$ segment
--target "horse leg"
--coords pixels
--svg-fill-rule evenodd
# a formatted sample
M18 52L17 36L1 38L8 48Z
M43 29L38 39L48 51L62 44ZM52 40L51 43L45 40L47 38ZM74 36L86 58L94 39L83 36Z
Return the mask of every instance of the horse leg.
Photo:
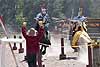
M42 52L43 55L46 54L46 48L48 47L44 46L43 45L44 50Z

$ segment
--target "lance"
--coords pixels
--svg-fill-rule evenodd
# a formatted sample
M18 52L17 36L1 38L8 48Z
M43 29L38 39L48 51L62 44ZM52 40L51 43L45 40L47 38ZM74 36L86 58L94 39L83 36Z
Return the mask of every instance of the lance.
M8 32L6 31L8 31L4 24L3 19L2 15L1 17L0 15L0 23L4 31L6 37L8 38ZM9 41L9 46L11 50L11 52L13 56L16 66L17 67L18 67L18 64L16 58L14 54L13 49L10 42Z

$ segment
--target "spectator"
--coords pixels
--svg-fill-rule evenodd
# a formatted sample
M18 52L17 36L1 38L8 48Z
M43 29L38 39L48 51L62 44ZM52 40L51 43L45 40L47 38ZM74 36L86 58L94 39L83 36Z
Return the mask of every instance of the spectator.
M28 67L37 67L36 62L37 62L37 56L40 56L39 55L39 44L40 40L41 40L44 33L44 27L42 25L38 25L40 26L39 29L39 30L36 36L35 31L34 27L33 29L32 27L28 32L27 34L26 27L26 22L24 22L22 26L22 33L24 37L26 40L26 55L27 57ZM41 58L38 57L38 58L39 59ZM40 63L39 61L38 64ZM40 66L39 65L39 67L40 67Z

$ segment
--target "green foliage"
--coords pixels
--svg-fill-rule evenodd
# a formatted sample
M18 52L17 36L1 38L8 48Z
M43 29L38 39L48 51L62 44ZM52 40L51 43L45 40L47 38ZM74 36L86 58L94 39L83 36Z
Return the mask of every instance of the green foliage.
M15 28L15 25L19 27L17 28L20 28L19 25L20 27L23 21L27 21L29 24L28 26L32 25L32 23L35 16L36 18L37 13L41 12L40 11L40 7L41 3L44 3L41 1L45 1L43 2L45 3L48 10L48 12L51 18L52 17L56 17L62 19L68 17L70 18L72 14L72 9L74 9L73 17L74 16L76 16L78 12L78 8L80 7L80 0L0 0L0 15L3 15L4 19L6 24L11 25L13 25L9 27L13 28L11 27L14 26ZM95 18L100 18L100 7L99 3L100 4L99 0L83 0L84 15L87 16Z
M60 18L63 18L64 17L63 8L64 10L63 1L65 0L55 0L55 2L53 4L53 10L54 8L53 12L53 16Z
M23 1L25 0L17 0L16 7L16 21L19 25L20 27L22 23L24 21L23 18L23 12L24 2Z
M90 7L91 13L91 17L96 18L100 18L100 1L98 0L91 0L92 4L91 9Z

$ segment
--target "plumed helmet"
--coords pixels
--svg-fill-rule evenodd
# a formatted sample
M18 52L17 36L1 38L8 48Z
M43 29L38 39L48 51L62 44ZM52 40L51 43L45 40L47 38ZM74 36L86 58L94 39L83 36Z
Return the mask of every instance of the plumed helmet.
M80 21L81 20L71 20L71 22L73 22L76 26L75 31L76 31L80 28L82 32L83 30L87 31L86 25L87 26L84 20Z

